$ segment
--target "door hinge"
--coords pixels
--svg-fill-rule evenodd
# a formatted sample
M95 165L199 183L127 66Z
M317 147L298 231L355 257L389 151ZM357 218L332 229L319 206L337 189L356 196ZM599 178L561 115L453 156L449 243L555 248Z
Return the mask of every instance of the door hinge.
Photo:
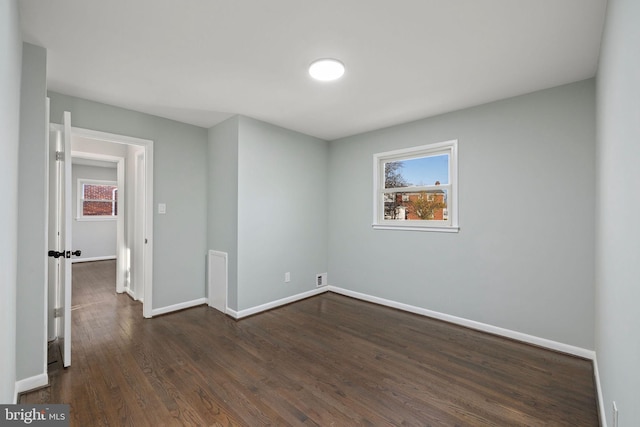
M56 151L55 157L57 161L64 161L64 152L58 151Z
M62 308L54 308L54 318L58 318L62 317Z

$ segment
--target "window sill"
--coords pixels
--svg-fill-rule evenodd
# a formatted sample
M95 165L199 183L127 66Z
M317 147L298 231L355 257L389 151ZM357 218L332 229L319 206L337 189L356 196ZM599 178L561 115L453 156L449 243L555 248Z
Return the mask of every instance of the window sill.
M75 220L78 221L85 221L89 222L98 221L112 221L117 220L117 217L76 217Z
M447 226L435 227L421 226L399 225L390 225L372 224L373 229L382 230L394 230L409 231L432 232L455 233L459 232L460 227L456 226Z

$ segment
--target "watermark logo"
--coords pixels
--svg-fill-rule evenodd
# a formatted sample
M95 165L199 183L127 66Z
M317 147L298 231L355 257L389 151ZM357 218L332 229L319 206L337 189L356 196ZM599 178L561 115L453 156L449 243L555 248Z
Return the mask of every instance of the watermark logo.
M50 427L69 427L69 404L47 404L41 405L19 404L17 405L0 405L0 427L11 426L27 426Z

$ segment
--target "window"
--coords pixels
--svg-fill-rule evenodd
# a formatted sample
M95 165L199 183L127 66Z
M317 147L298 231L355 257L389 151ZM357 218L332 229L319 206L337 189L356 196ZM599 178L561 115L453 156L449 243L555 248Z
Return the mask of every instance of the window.
M395 229L454 232L458 232L457 201L457 139L439 143L375 154L374 159L374 212L373 227L379 229Z
M108 181L101 181L85 179L78 179L78 219L116 219L118 212L118 188L116 182Z

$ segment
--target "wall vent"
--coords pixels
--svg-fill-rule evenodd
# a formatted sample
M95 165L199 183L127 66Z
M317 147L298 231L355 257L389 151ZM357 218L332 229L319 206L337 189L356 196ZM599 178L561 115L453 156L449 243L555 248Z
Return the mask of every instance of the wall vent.
M209 250L207 264L207 291L208 305L213 308L225 313L227 309L228 270L228 254L225 252Z
M320 287L328 285L327 284L327 273L316 274L316 287Z

